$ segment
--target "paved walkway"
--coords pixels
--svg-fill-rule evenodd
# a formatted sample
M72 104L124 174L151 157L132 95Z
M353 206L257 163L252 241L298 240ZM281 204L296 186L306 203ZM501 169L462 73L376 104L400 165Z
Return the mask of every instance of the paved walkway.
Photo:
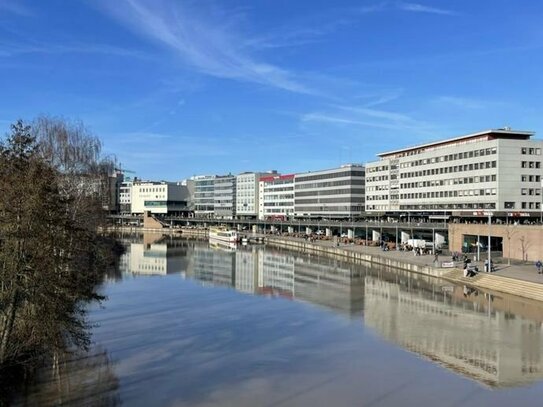
M395 251L382 251L379 247L373 246L366 246L340 243L339 247L345 250L350 250L403 261L410 263L430 266L434 266L434 255L428 255L414 256L413 252ZM543 284L543 274L538 274L534 263L508 265L506 260L499 259L499 262L493 261L496 269L492 274L515 279ZM317 245L321 245L327 247L334 247L334 242L329 240L315 240L310 243ZM481 256L482 261L472 263L478 266L480 271L484 271L484 257ZM452 257L441 255L438 258L439 262L450 262ZM275 236L281 239L288 239L303 242L304 238L296 238L285 236ZM462 262L460 261L455 263L458 268L462 268ZM273 238L274 236L267 235L266 238Z

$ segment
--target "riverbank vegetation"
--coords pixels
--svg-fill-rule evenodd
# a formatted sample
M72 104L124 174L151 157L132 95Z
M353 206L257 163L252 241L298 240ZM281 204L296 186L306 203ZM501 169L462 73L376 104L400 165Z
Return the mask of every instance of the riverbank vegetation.
M109 267L115 263L114 242L98 234L97 230L105 221L104 205L109 195L108 175L113 168L113 161L102 158L100 141L89 133L81 124L73 124L60 119L42 117L27 125L20 120L11 126L11 131L0 143L0 390L0 404L7 403L14 384L27 381L37 367L46 365L57 371L66 350L88 348L90 341L85 314L85 307L88 302L102 299L95 289Z

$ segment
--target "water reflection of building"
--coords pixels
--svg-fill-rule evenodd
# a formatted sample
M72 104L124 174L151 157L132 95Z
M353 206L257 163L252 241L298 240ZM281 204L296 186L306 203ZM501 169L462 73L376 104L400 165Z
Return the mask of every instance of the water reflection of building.
M235 254L235 288L239 291L249 293L255 293L258 286L258 259L259 259L257 246L249 246L246 248L237 250Z
M361 267L347 266L336 260L277 250L271 250L256 246L240 246L233 252L228 248L201 245L196 244L191 253L187 276L204 282L208 282L216 285L231 286L237 290L245 293L292 298L313 303L351 314L358 314L362 311L364 290L362 285L363 281L358 271Z
M492 386L511 386L543 379L543 337L540 322L524 319L511 313L498 310L492 307L493 297L481 294L477 299L464 299L459 288L452 288L452 292L443 292L436 286L423 289L411 290L408 286L374 277L367 276L365 280L365 302L364 307L365 323L387 339L411 351L418 353L459 373Z
M257 290L259 294L276 295L290 298L295 296L295 268L294 270L295 257L291 254L270 250L262 250L257 252L258 256L258 282Z
M187 268L187 241L176 240L164 238L159 234L154 236L145 236L143 243L130 243L128 248L121 261L122 270L136 274L163 275L182 272Z
M353 315L362 313L364 301L364 267L341 262L335 259L327 258L317 258L313 256L296 257L295 268L295 290L297 298Z
M216 248L201 244L195 244L192 250L190 263L186 273L187 277L193 278L205 282L211 283L215 285L230 286L235 285L235 275L234 271L236 255L236 251L227 250L220 248Z

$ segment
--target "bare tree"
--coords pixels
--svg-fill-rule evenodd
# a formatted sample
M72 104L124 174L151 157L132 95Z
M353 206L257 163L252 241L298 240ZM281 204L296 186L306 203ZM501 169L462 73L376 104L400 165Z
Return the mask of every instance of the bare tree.
M530 246L530 244L527 239L526 236L521 236L519 239L521 247L522 255L522 260L524 261L528 261L528 257L527 252Z
M508 223L506 230L506 236L508 243L508 265L511 265L511 238L515 235L517 231L512 229L511 228L509 224Z
M100 299L95 288L111 259L103 238L98 233L97 227L104 219L101 207L101 188L94 188L107 167L97 154L97 144L80 135L70 138L69 125L51 124L42 145L33 129L18 120L5 142L0 144L0 256L0 380L8 376L5 372L8 367L31 365L48 358L55 362L66 347L86 348L89 343L89 335L86 329L85 302Z

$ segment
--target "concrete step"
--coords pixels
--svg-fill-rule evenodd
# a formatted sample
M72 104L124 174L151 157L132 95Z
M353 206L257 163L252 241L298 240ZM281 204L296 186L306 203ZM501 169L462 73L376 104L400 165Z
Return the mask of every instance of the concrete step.
M451 281L489 290L502 292L523 297L530 298L543 301L543 284L509 278L490 274L480 273L474 277L464 277L462 270L455 269L444 275L443 278Z

